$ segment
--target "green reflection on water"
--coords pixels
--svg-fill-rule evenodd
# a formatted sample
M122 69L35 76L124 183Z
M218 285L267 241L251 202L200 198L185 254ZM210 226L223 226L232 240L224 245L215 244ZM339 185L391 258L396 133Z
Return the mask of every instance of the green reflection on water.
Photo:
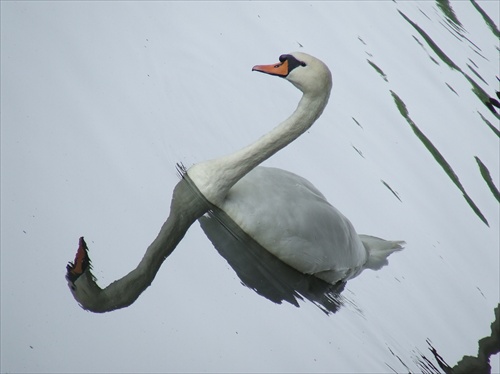
M468 68L484 83L487 85L489 84L481 77L481 76L471 65L467 64Z
M486 166L479 158L479 157L475 156L476 162L477 162L482 176L492 193L496 199L500 202L500 193L494 183L491 175L488 168Z
M385 187L389 189L390 193L391 191L393 195L401 202L402 202L401 198L400 198L398 193L392 188L391 188L389 184L383 180L381 180L381 181Z
M352 148L363 158L365 158L361 150L360 150L353 145L351 143Z
M409 124L415 134L428 150L443 169L452 181L462 193L466 201L479 218L488 226L489 225L487 220L465 190L458 177L450 165L441 154L439 151L413 121L410 117L407 108L405 104L396 93L391 90L391 94L399 111Z
M454 87L452 87L447 83L446 82L447 87L454 93L458 96L459 96L457 92L452 88Z
M356 124L361 128L363 128L363 126L358 122L360 121L358 121L353 117L351 117Z
M400 11L398 11L406 21L412 25L419 33L424 39L429 46L441 60L445 63L451 68L455 70L461 71L460 67L455 64L437 45L419 26L408 18L405 14Z
M489 121L478 111L477 113L479 114L482 119L493 132L499 137L500 137L500 131Z
M418 32L426 42L427 44L442 61L452 69L460 72L469 82L472 86L472 92L474 92L479 99L483 103L489 98L488 94L468 75L460 69L461 68L450 59L443 51L431 38L424 30L399 10L399 13L414 29L418 31Z
M463 29L462 25L456 16L448 0L436 0L437 5L443 13L449 22L451 24L460 29Z
M367 59L367 62L377 71L386 82L388 82L387 76L386 75L376 64L371 61Z
M467 74L446 55L429 36L426 32L415 23L408 18L405 14L400 11L398 11L405 20L412 25L415 29L424 39L428 45L440 59L450 67L450 68L459 72L465 77L472 87L472 91L479 99L483 104L489 101L489 95ZM484 81L480 76L479 78ZM475 71L471 67L471 70Z
M500 38L500 32L494 22L474 0L470 0L472 4L481 15L483 18L485 22L490 29L497 38Z

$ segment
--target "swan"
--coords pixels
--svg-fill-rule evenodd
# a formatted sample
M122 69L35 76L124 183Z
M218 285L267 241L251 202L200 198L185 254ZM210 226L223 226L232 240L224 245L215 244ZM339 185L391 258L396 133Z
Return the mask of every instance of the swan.
M386 257L394 251L401 249L403 242L389 241L367 235L358 235L351 222L339 211L328 202L324 195L307 180L293 173L281 169L259 166L263 162L305 132L321 115L328 102L332 85L332 76L327 66L317 58L302 52L294 52L279 56L279 62L271 65L255 65L252 70L286 79L303 93L295 111L284 121L253 143L229 155L195 164L187 170L180 168L182 179L174 189L169 216L155 241L150 245L138 266L127 275L102 289L97 285L92 274L87 245L82 236L74 262L68 263L66 277L73 296L84 309L96 312L104 312L128 306L135 301L142 291L150 285L164 260L175 248L193 222L212 209L221 210L246 233L264 248L283 262L304 274L309 274L332 284L352 278L366 268L378 269L387 263Z

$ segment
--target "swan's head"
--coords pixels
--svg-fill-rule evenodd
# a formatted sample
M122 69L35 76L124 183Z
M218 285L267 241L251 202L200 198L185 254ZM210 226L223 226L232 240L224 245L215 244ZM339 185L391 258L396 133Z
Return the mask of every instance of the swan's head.
M285 78L306 94L324 94L325 92L329 95L332 85L332 80L331 73L327 66L320 60L308 54L300 52L293 52L293 53L281 55L278 63L269 65L257 65L253 67L252 71L257 71Z

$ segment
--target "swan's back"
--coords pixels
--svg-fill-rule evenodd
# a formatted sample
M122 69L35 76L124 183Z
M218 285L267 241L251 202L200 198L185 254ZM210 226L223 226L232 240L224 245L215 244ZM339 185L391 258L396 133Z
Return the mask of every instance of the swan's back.
M326 198L307 180L295 174L277 168L257 167L234 185L229 192L221 207L244 231L270 252L292 267L306 274L313 274L330 283L356 275L367 261L367 252L351 223L345 216L327 202Z

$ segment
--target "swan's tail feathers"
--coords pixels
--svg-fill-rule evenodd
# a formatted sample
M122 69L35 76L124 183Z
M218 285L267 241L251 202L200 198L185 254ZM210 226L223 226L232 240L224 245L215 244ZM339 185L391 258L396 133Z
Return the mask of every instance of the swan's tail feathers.
M79 246L75 258L74 262L69 262L66 267L67 271L66 275L66 279L70 282L74 284L77 279L88 269L90 272L91 268L91 262L88 253L88 248L86 243L83 237L80 237L79 242Z
M179 177L182 179L187 175L187 168L181 163L176 163L176 169Z
M403 241L389 241L379 238L373 236L365 235L359 235L359 236L365 247L368 253L368 258L367 262L364 267L374 270L378 270L389 263L387 259L393 252L402 250L406 243Z

